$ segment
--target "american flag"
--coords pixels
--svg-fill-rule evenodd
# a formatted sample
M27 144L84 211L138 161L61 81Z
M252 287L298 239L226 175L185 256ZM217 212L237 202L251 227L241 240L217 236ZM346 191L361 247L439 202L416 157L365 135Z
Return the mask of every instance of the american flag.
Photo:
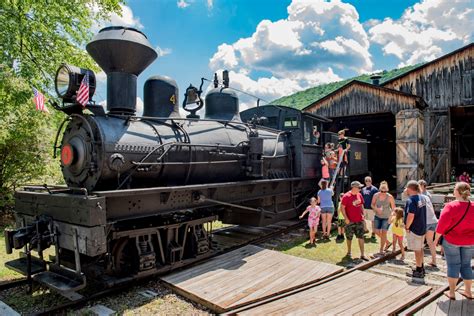
M34 98L33 100L36 106L36 110L47 112L49 113L49 110L46 108L44 95L35 88L33 87L32 89L34 94Z
M84 107L86 107L85 106L89 100L89 75L90 74L86 73L77 92L77 94L76 101Z

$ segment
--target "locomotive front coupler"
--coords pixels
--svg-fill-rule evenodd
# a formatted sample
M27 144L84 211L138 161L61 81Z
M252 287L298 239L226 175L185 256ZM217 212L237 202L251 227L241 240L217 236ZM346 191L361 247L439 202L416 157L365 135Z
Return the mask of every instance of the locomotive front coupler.
M4 232L5 236L6 252L7 254L11 254L13 249L21 249L28 245L30 249L35 249L41 256L42 252L53 244L55 234L52 232L53 224L52 218L42 215L41 215L32 223L26 226L15 229L6 229Z

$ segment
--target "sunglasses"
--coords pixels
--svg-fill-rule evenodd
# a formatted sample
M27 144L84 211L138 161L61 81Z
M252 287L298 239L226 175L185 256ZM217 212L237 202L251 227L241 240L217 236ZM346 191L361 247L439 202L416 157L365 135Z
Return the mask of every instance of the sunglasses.
M382 193L387 193L389 191L379 191Z

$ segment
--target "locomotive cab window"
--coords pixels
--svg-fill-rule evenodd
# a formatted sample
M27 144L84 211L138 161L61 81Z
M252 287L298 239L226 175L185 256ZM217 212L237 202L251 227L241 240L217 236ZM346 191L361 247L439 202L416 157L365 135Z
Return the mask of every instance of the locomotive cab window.
M298 117L296 116L287 116L289 117L285 117L284 123L284 127L285 129L294 128L298 128L299 124L298 123Z
M322 124L319 122L310 118L304 118L303 123L303 143L305 144L316 145L321 145L321 136Z

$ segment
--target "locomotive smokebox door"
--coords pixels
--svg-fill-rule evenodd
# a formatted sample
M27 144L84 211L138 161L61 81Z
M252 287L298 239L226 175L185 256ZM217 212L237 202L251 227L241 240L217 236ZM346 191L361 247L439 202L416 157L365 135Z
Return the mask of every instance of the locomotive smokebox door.
M247 171L247 175L254 178L263 178L263 162L264 142L263 138L256 136L258 137L249 137L249 145L248 162L249 170Z

